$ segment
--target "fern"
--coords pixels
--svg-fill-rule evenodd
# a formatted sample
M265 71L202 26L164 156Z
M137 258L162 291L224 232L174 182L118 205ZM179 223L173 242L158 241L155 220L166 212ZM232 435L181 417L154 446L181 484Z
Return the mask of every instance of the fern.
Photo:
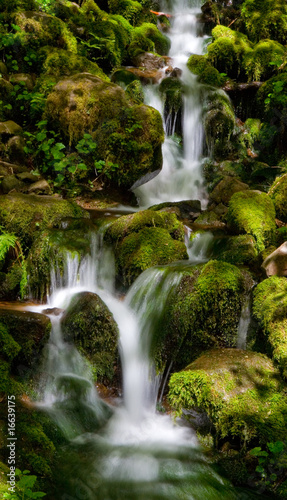
M0 261L4 260L5 257L7 253L11 247L14 248L17 246L17 237L13 234L4 232L4 233L0 235Z

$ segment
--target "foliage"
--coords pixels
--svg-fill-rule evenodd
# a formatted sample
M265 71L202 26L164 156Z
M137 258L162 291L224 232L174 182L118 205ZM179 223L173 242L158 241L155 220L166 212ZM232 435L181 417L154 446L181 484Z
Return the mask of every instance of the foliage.
M190 71L198 76L198 81L203 84L211 85L217 87L221 87L224 83L226 79L223 73L220 74L218 70L211 65L206 56L200 55L196 55L192 54L188 60L187 65Z
M276 492L285 479L285 488L287 484L287 442L277 441L275 442L268 442L264 448L260 447L253 448L250 452L250 454L258 459L258 465L255 470L258 474L259 480L257 480L257 486L262 486L267 487L269 491Z
M4 493L4 499L9 500L24 500L42 498L47 494L39 491L32 491L34 488L38 477L34 475L30 475L30 471L24 470L23 472L16 468L15 474L18 478L17 485L17 493Z
M241 16L245 24L246 30L251 40L257 42L260 40L269 38L278 41L283 44L286 44L287 40L287 8L285 0L245 0L242 6L241 12Z

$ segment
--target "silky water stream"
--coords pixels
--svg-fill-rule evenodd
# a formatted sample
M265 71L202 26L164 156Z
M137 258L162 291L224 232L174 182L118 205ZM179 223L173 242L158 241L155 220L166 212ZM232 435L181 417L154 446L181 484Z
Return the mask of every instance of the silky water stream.
M240 495L208 465L198 445L194 431L187 426L172 421L171 417L155 412L159 382L156 377L153 362L149 357L150 333L160 318L167 297L172 293L181 276L180 266L155 268L144 272L131 287L123 302L114 293L112 266L109 253L101 246L102 238L93 236L91 243L91 254L80 260L67 252L66 265L62 277L57 269L52 271L52 285L48 305L36 307L37 311L46 308L67 308L71 298L76 293L84 290L98 294L110 309L119 327L119 345L123 375L123 398L112 408L100 398L96 390L91 370L87 362L74 345L63 340L61 329L61 315L51 313L52 331L45 357L37 407L48 414L61 430L67 442L59 452L58 464L55 472L56 492L49 498L59 500L198 500L250 498Z

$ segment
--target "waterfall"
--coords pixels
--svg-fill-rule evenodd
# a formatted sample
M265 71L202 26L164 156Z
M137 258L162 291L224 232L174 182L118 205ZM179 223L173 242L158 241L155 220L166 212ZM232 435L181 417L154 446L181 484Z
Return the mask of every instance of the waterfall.
M200 86L197 82L196 76L189 71L186 65L188 58L191 54L203 54L204 38L197 36L197 16L200 12L201 1L188 2L184 0L177 0L172 3L171 29L168 35L171 41L170 56L173 60L173 65L182 71L181 79L184 87L182 127L183 133L183 149L179 147L177 139L174 137L175 119L173 123L170 116L164 124L166 138L163 147L163 167L159 175L147 183L135 189L135 193L138 198L140 206L145 207L168 201L179 201L183 199L199 199L204 207L208 201L203 185L202 164L201 160L203 140L202 107L200 100ZM146 103L156 108L163 117L164 112L163 105L157 86L153 85L145 88L145 99Z
M244 303L242 307L240 318L238 326L237 344L237 348L242 349L246 349L247 335L249 326L251 319L251 298L249 294L246 298Z

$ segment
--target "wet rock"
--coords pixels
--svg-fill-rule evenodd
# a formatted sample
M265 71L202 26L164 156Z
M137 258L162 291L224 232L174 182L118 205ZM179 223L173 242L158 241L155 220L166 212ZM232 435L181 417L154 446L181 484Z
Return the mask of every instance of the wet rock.
M22 127L18 125L18 124L11 120L9 120L5 122L0 122L0 137L6 137L18 135L22 133Z
M286 419L287 404L286 387L272 361L262 354L236 349L213 349L204 354L180 372L172 375L170 382L169 400L172 406L178 410L197 408L205 412L215 427L217 440L238 438L240 442L240 447L244 447L255 439L262 443L284 439L287 424Z
M63 309L58 308L54 307L55 308L48 308L43 310L42 313L42 314L58 316L63 313Z
M235 178L230 176L227 176L219 182L210 194L210 200L218 204L222 203L227 206L231 198L234 193L242 191L249 189L248 185Z
M24 150L25 144L23 137L17 135L10 138L7 143L7 152L9 156L9 160L12 162L18 163L20 164L24 164L26 160L26 154Z
M14 340L20 345L21 350L14 360L13 365L13 371L21 376L25 375L25 371L38 363L40 353L48 340L51 328L51 324L49 318L42 314L27 311L9 310L0 309L0 322L7 328L8 332L12 335Z
M170 208L175 207L180 210L180 219L188 219L193 220L198 217L201 211L201 202L198 200L184 200L179 202L166 202L150 207L149 210L156 210L154 211L163 210L166 208Z
M105 240L113 246L116 262L116 268L119 282L126 286L130 285L139 275L143 271L155 265L166 264L179 260L188 258L184 241L184 228L182 223L178 221L176 215L173 213L145 210L137 213L121 217L109 226L105 234Z
M252 190L246 190L234 194L230 200L227 216L228 223L231 229L240 233L245 233L253 235L256 241L257 251L262 252L268 245L272 241L276 227L275 220L275 209L272 200L266 193Z
M277 276L287 276L287 242L285 242L280 246L265 259L262 266L265 270L268 277L276 275Z
M10 76L10 82L14 85L19 85L19 84L26 88L28 91L32 91L34 87L34 81L32 75L28 74L20 73L14 73L14 74Z
M139 67L147 69L145 70L153 71L164 68L166 64L165 58L158 56L157 55L152 53L145 52L136 56L133 60L133 62L134 66Z
M287 223L287 174L285 174L280 177L276 178L270 189L268 193L274 204L277 218Z
M96 371L98 381L111 380L114 376L118 355L117 351L118 335L118 328L110 311L98 295L88 292L81 292L74 296L70 304L61 321L63 332L64 340L68 342L74 342L77 347L86 355Z
M17 174L16 175L17 178L22 181L28 184L35 183L35 182L38 178L39 177L31 172L24 171L26 172L21 172Z
M47 195L51 194L51 189L49 183L44 179L42 179L32 184L28 189L28 193L30 194L34 193L35 194L42 194Z

